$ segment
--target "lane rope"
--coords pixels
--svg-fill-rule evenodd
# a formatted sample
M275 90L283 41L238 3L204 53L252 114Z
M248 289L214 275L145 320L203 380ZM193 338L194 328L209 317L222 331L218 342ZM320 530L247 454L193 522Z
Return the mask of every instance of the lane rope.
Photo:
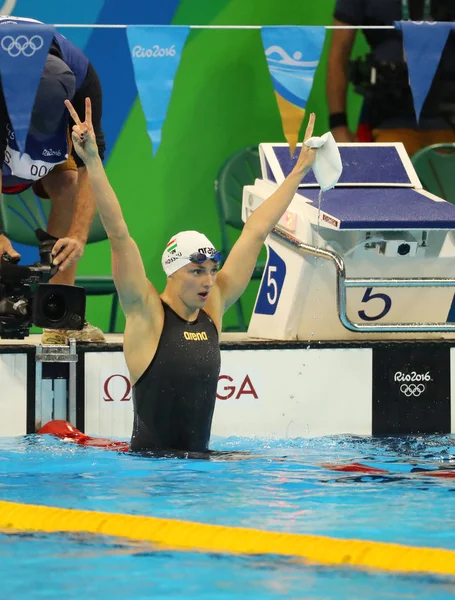
M168 549L240 554L271 554L301 558L307 561L327 565L340 565L407 573L430 573L442 575L455 575L455 551L437 548L414 547L391 543L334 538L323 536L274 532L240 527L233 527L152 517L60 508L0 501L0 528L6 530L20 530L48 532L84 532L150 542L164 546Z

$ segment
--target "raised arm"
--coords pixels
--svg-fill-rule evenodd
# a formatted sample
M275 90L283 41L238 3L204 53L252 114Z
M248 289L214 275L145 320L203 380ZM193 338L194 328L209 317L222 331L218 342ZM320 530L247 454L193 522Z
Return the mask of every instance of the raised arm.
M101 84L97 73L91 63L89 63L86 76L81 86L75 93L72 104L76 114L83 115L85 111L85 99L89 97L91 105L91 114L92 124L95 135L98 153L103 161L106 148L105 136L102 127L102 118L103 100ZM72 154L78 167L85 167L84 162L73 148ZM73 126L75 123L71 120L69 125Z
M95 212L96 206L90 184L86 166L73 147L72 154L78 168L78 184L74 207L72 222L67 237L76 238L84 244L86 243ZM91 118L99 156L103 161L106 145L101 123L102 119L102 92L100 80L93 66L89 63L86 76L81 86L76 92L72 100L72 104L76 114L81 115L85 114L85 99L90 97L91 107ZM70 121L70 127L77 123Z
M85 121L81 122L80 118L69 101L65 103L75 123L73 129L72 138L75 149L79 156L85 163L93 193L99 213L109 239L112 251L112 268L114 280L122 307L127 317L132 313L142 313L145 304L152 304L152 315L154 307L161 311L161 303L158 293L147 278L142 260L136 244L130 235L117 198L109 182L99 155L92 123L90 98L85 101Z
M258 257L265 240L285 212L292 200L301 181L310 169L315 159L316 151L302 144L300 155L294 168L277 190L253 212L246 222L241 235L232 249L223 267L217 277L217 286L220 293L223 312L229 308L241 295L250 281ZM315 115L311 114L306 130L304 141L308 140L313 134Z

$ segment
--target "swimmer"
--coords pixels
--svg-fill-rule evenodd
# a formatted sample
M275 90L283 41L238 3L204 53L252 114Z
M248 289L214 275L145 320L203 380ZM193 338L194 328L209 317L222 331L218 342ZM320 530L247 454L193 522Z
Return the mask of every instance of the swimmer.
M257 259L265 240L287 209L301 181L313 164L317 150L309 148L303 144L294 168L279 187L247 220L240 236L220 270L221 255L206 236L196 231L183 231L171 236L162 256L162 266L167 277L165 289L160 295L147 277L138 247L130 235L117 198L107 178L99 155L92 123L90 98L85 102L85 121L81 120L69 100L65 103L75 123L72 133L74 148L86 166L98 210L110 241L112 256L112 271L120 302L126 317L124 337L124 353L133 386L134 423L130 447L132 451L153 451L172 450L188 452L204 452L208 450L221 359L219 343L223 313L238 300L250 281ZM315 117L311 114L305 134L305 141L312 136Z

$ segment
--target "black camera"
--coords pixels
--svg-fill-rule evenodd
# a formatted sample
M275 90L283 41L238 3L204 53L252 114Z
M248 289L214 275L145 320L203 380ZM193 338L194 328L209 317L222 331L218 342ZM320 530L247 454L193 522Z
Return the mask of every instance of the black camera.
M52 249L57 239L42 230L38 229L35 234L40 243L39 247L40 261L33 264L24 266L18 265L16 260L4 254L0 263L0 339L22 339L29 335L29 330L32 325L50 329L63 329L80 330L84 327L86 295L84 288L73 286L47 283L56 273L59 267L52 265Z

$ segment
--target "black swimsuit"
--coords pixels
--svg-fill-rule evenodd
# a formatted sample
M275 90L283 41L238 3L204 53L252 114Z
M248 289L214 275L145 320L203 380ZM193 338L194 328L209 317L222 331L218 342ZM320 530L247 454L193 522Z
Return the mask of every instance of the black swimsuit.
M134 417L133 431L130 448L133 451L144 450L179 450L197 452L205 452L208 448L221 360L217 328L208 315L201 309L196 321L189 322L181 318L167 305L163 302L163 306L165 314L164 325L156 353L150 364L133 387Z

